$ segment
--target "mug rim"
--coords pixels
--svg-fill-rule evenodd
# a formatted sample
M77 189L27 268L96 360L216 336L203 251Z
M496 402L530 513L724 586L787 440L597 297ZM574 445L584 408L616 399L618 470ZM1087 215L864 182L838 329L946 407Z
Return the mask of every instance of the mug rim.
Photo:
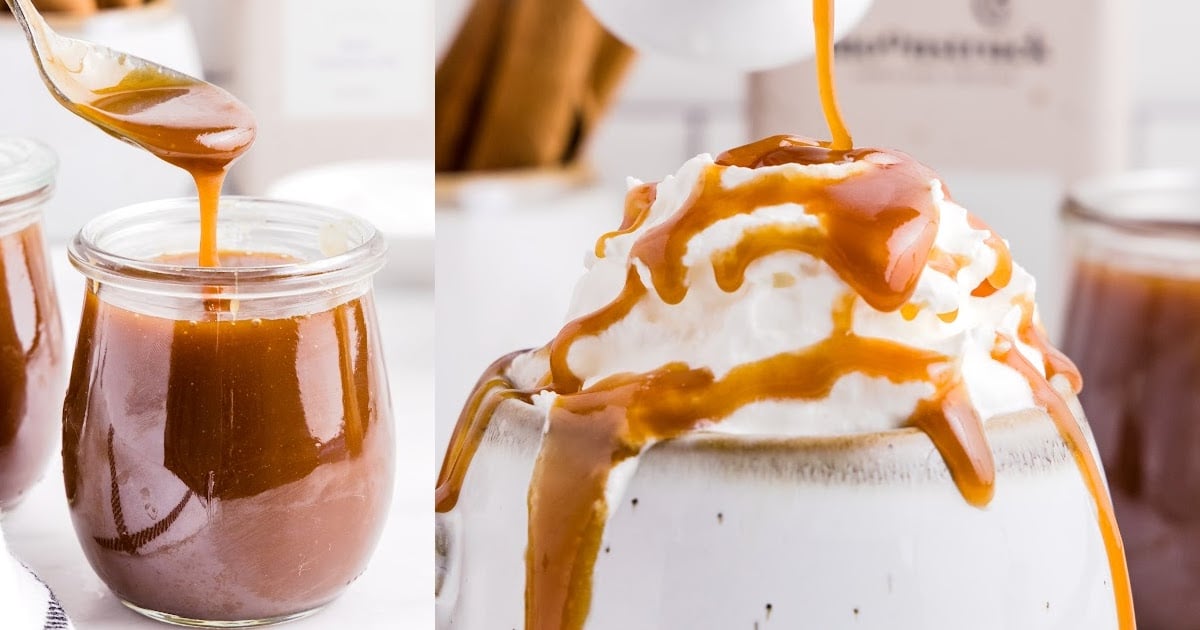
M900 479L919 482L950 481L950 472L927 434L914 426L889 430L840 435L781 436L777 435L751 435L698 431L679 438L657 442L642 454L640 467L662 462L665 468L678 468L680 460L697 461L732 475L784 481L797 480L843 483L850 485L878 485ZM993 417L985 421L985 431L998 473L1036 473L1065 466L1074 466L1074 457L1049 415L1041 408L1032 408ZM533 404L510 398L498 406L481 444L538 452L544 424L544 412ZM1077 421L1086 425L1086 420L1073 395L1069 405Z

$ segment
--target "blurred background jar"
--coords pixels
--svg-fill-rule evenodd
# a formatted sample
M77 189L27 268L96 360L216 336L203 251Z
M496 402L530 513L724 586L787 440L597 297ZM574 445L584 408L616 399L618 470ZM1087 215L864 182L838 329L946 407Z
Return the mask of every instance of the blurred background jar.
M1200 623L1200 513L1200 309L1200 171L1146 171L1084 182L1074 189L1064 209L1074 260L1062 348L1077 362L1085 381L1081 397L1105 466L1127 554L1141 630L1195 630Z
M65 373L62 325L43 234L43 208L54 192L57 161L50 149L40 143L20 138L0 137L0 512L11 509L42 476L58 443L60 404Z

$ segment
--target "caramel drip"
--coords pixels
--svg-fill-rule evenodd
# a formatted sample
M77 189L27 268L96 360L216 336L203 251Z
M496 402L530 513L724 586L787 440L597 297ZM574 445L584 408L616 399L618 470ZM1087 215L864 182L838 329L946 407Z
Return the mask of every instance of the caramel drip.
M1095 457L1080 425L1064 399L1019 351L1012 339L1003 335L998 335L992 355L994 359L1014 369L1024 377L1032 389L1035 402L1047 411L1072 454L1098 511L1098 523L1106 551L1112 580L1118 626L1124 630L1136 630L1130 583L1122 539L1118 529L1111 498Z
M195 181L200 202L201 225L199 265L216 267L219 263L216 228L220 192L228 167L249 148L256 135L255 121L249 110L229 93L215 86L192 79L136 70L126 76L116 85L95 93L90 101L68 104L71 110L115 136L147 150L166 162L188 171Z
M435 510L441 514L455 508L466 473L496 410L503 401L516 398L528 400L529 393L514 389L511 383L505 375L513 360L526 351L517 351L504 356L492 363L478 379L466 404L461 412L450 440L437 481L435 496Z
M989 236L984 242L996 255L996 265L992 273L972 291L971 295L975 297L987 297L1004 288L1010 283L1013 271L1013 266L1011 254L1007 245L1002 238L983 221L974 215L968 213L968 223L973 229L989 231Z
M1081 374L1071 359L1051 344L1045 331L1041 324L1034 319L1035 305L1032 299L1023 296L1017 299L1017 303L1021 310L1022 316L1018 329L1018 337L1020 341L1040 352L1043 358L1043 366L1047 380L1058 374L1066 378L1073 392L1077 394L1081 392L1083 384Z
M614 301L597 311L571 321L562 328L550 345L550 372L552 379L551 388L559 393L572 393L580 390L583 383L570 369L567 360L570 347L578 337L597 335L627 316L639 299L647 292L635 268L631 267L628 271L625 285L620 295Z
M990 502L994 493L995 471L994 459L986 438L982 421L969 397L967 390L959 375L955 374L951 381L939 388L939 394L936 398L921 401L910 418L909 425L918 428L927 434L941 455L951 475L961 494L968 503L977 507L984 507Z
M608 377L580 391L561 394L550 412L549 425L530 485L527 566L526 628L530 630L582 629L590 601L592 571L608 510L603 497L609 473L617 463L635 455L654 442L670 439L696 429L701 422L718 422L746 405L759 400L817 400L827 397L838 380L852 372L886 379L896 383L929 381L934 371L948 372L949 359L943 355L881 339L860 337L852 332L851 319L853 295L844 299L834 315L835 330L830 337L807 348L737 366L719 380L706 368L694 369L676 362L645 374L622 374ZM959 382L951 379L932 398L921 403L912 421L928 432L949 466L964 497L974 505L984 505L991 496L995 472L979 418ZM612 319L612 312L595 321Z
M794 251L803 252L819 258L824 258L826 253L824 233L818 228L802 226L770 225L748 229L734 247L717 253L713 256L712 264L717 285L724 291L731 293L737 291L744 282L746 272L750 265L760 259L775 253L786 251Z
M831 133L831 148L839 150L850 150L853 146L853 141L842 119L837 102L834 77L834 44L833 40L834 14L833 0L813 0L813 21L815 36L815 51L818 83L822 108Z
M619 229L603 234L597 241L594 252L598 258L604 258L606 245L609 240L616 237L634 232L644 224L649 215L650 209L657 197L657 183L644 183L629 190L626 195L624 214Z

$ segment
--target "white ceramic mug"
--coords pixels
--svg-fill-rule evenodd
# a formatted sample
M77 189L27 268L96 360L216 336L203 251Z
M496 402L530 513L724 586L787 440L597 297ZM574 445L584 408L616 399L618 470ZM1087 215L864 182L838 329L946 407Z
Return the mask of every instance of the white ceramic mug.
M1078 630L1109 630L1117 628L1110 574L1093 501L1072 456L1047 414L1030 411L989 420L986 428L997 466L994 500L984 509L972 507L959 494L943 461L926 435L915 429L841 437L771 438L702 434L659 444L645 452L620 504L613 506L595 567L592 599L586 628L593 630L704 630L792 628L875 630ZM541 440L544 415L539 409L511 399L500 406L468 471L455 509L438 516L437 614L439 630L523 628L528 485Z

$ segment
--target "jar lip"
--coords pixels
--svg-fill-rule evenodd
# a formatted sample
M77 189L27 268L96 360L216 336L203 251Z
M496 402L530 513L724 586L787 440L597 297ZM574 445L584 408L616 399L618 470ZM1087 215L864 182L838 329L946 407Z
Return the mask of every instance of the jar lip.
M1185 169L1145 169L1089 178L1069 188L1062 208L1065 218L1104 226L1125 232L1149 235L1200 235L1200 171ZM1166 203L1169 198L1175 203Z
M39 197L53 187L59 164L57 156L51 148L42 142L28 138L11 136L0 136L0 205L27 200L32 197Z
M357 243L340 252L309 259L270 265L223 267L205 267L120 254L105 248L99 242L103 235L138 226L148 221L163 220L164 214L189 212L199 219L198 199L194 197L159 200L132 205L108 212L89 221L76 235L68 247L69 261L85 276L97 282L119 284L127 288L168 295L211 295L212 289L219 289L223 297L271 297L295 294L311 289L335 286L367 278L383 267L387 246L381 233L368 221L347 211L297 201L240 196L222 196L218 223L251 216L283 224L337 225L355 230ZM166 250L158 255L179 253Z

